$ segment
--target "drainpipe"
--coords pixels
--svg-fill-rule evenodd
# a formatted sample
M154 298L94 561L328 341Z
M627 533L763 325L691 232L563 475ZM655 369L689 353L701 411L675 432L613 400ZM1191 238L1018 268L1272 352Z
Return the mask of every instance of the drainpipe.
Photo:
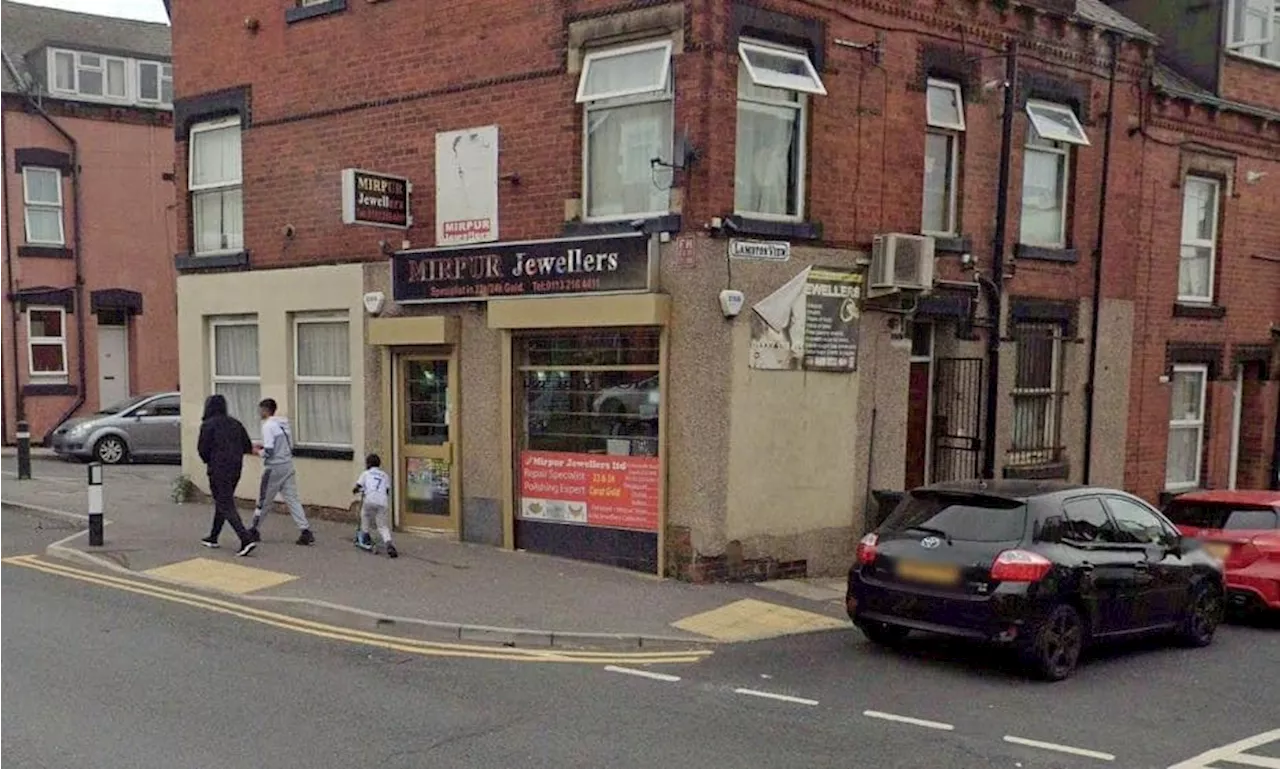
M1091 317L1085 400L1085 413L1083 459L1083 480L1086 485L1092 483L1092 455L1095 414L1096 381L1098 365L1098 339L1100 327L1100 307L1102 283L1102 268L1104 252L1104 236L1107 217L1108 186L1111 157L1114 116L1114 99L1121 42L1118 36L1109 33L1110 49L1110 59L1106 117L1098 211L1098 221L1092 268Z
M1017 67L1017 40L1010 40L1005 53L1006 65L996 208L995 234L993 246L992 274L987 293L991 324L987 334L987 369L985 439L983 443L983 479L995 479L996 440L1000 371L1000 351L1003 309L1002 302L1008 219L1009 178L1011 161L1014 112L1016 107Z
M13 395L15 406L15 421L20 422L26 419L24 398L18 374L20 367L18 360L19 338L18 329L19 315L14 295L13 254L11 243L11 231L9 197L9 182L10 176L8 170L6 133L0 133L0 158L4 158L0 166L3 170L5 188L3 217L5 260L4 265L6 284L6 296L9 301L9 320L11 335L11 347L14 357Z
M74 293L77 342L78 395L73 403L58 419L42 441L47 444L53 429L76 413L86 401L87 385L87 376L85 356L85 341L86 325L84 315L83 245L82 241L80 168L78 160L78 144L75 138L47 113L37 99L32 96L28 86L6 53L3 58L5 66L16 83L20 84L22 93L27 102L42 119L64 138L70 147L73 218L73 229Z

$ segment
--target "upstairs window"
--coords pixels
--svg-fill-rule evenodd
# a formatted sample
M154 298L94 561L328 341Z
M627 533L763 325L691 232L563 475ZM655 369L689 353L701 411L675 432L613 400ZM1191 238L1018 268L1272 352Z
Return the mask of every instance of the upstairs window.
M189 147L189 171L188 190L191 196L191 217L194 255L203 255L238 252L243 249L243 222L241 176L241 131L239 117L199 124L191 128Z
M1178 301L1188 303L1212 303L1214 276L1219 208L1219 185L1216 180L1188 175L1184 181L1183 190L1183 207L1178 282Z
M806 52L758 41L744 39L739 42L735 188L735 213L768 219L799 221L803 217L808 99L809 95L826 95L826 89Z
M963 95L958 83L930 79L928 83L926 99L927 122L922 217L921 231L928 234L953 235L958 232L957 195L959 184L959 144L965 128Z
M138 104L145 106L170 105L172 101L172 66L167 63L85 52L49 49L47 88L55 96L95 101Z
M1089 146L1089 140L1074 111L1068 106L1046 102L1028 101L1026 111L1030 121L1024 153L1020 243L1033 246L1064 249L1067 245L1068 206L1070 186L1071 155L1073 146Z
M140 101L150 103L171 104L173 100L173 88L172 65L158 62L142 61L138 63L138 97Z
M669 174L659 173L661 167L653 161L672 163L674 110L671 60L673 48L672 40L659 40L589 52L584 58L576 99L584 108L584 219L595 221L665 215L670 209Z
M1226 46L1228 50L1249 57L1280 64L1280 0L1229 0L1228 4Z
M63 221L62 176L58 169L27 166L22 169L23 181L24 211L26 242L30 244L61 246L65 244Z

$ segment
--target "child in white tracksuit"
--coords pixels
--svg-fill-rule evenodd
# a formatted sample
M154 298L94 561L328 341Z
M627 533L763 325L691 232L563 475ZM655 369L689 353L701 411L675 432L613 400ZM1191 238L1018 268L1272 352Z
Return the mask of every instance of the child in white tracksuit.
M370 454L366 459L366 469L358 478L352 493L360 494L362 498L359 533L355 544L362 549L373 552L374 545L370 532L371 520L376 526L388 557L393 558L399 557L393 542L388 522L388 512L391 488L391 480L388 474L381 469L380 457L376 454Z

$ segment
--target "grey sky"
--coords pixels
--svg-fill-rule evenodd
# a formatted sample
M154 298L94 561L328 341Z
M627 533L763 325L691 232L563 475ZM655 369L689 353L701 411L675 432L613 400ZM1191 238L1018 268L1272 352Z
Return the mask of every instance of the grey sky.
M73 11L148 21L168 23L168 19L165 13L162 0L19 0L28 4Z

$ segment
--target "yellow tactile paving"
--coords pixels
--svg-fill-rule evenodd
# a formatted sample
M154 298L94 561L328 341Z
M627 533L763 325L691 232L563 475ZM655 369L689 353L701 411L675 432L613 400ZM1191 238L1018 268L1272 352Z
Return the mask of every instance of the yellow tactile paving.
M709 611L687 617L671 624L678 629L723 641L738 641L768 638L804 632L845 628L849 623L824 615L752 599L743 599Z
M280 585L298 578L294 575L203 558L196 558L171 564L148 570L142 573L179 581L187 584L240 594L245 594Z

